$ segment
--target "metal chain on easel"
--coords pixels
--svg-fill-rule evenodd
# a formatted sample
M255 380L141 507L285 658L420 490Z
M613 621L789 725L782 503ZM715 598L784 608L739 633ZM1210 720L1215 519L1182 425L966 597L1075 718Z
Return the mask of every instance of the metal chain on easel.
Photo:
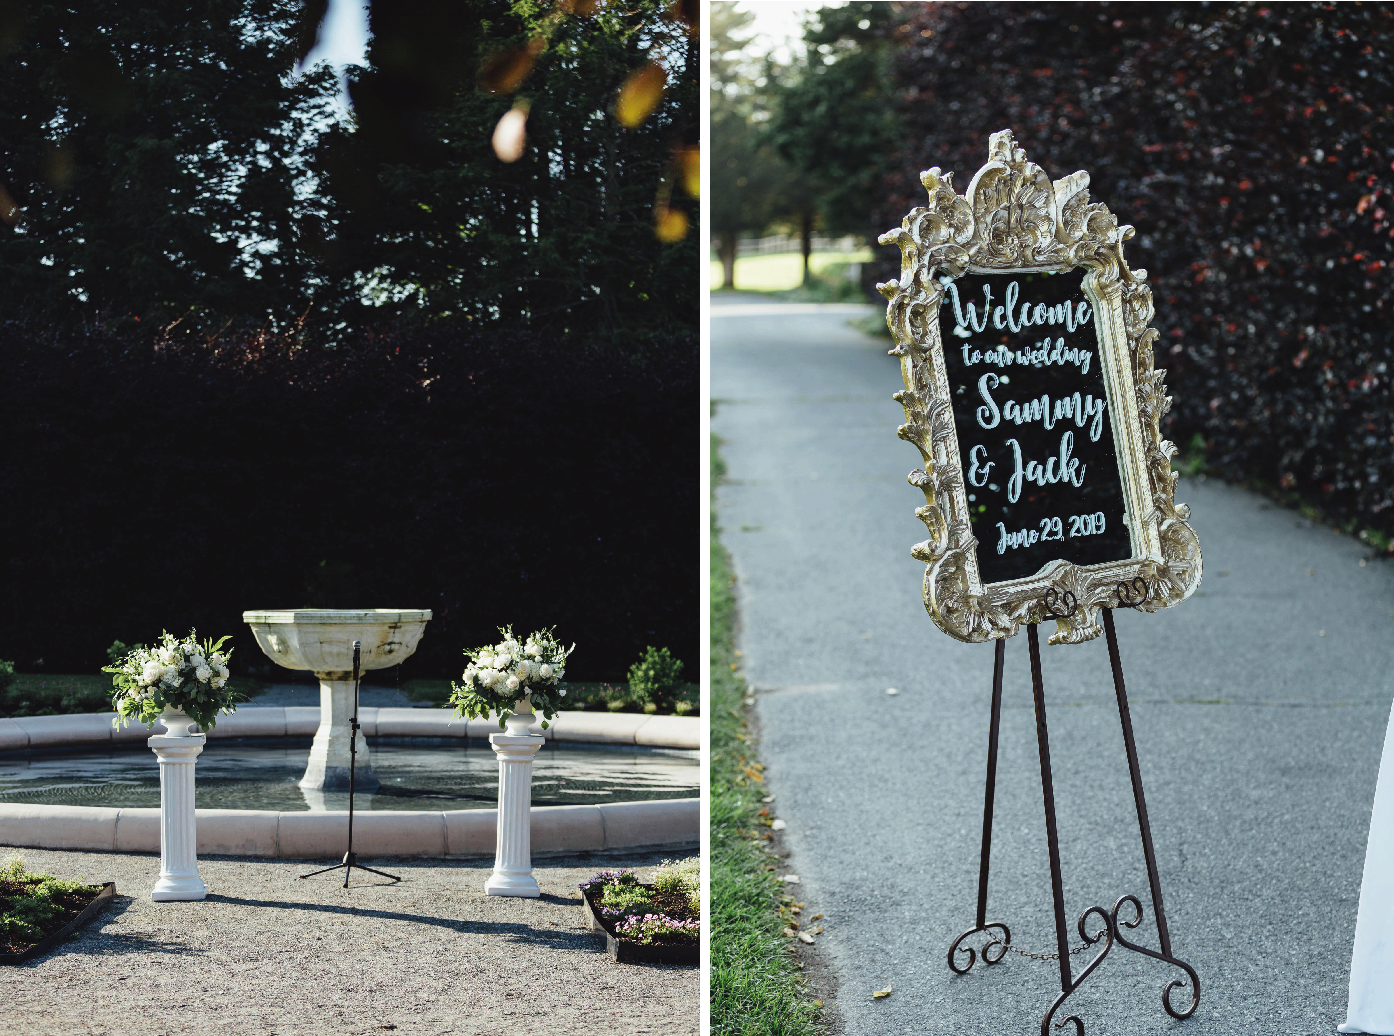
M1042 961L1053 961L1059 959L1059 953L1039 954L1020 949L1009 944L1004 944L1004 950L1030 959ZM1073 956L1083 952L1095 944L1086 943L1069 950L1069 955Z

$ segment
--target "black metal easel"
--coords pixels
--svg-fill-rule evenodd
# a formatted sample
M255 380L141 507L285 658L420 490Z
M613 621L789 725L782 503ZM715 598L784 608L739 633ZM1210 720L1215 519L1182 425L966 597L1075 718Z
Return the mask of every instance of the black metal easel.
M1080 915L1076 927L1085 945L1069 949L1037 625L1027 627L1052 886L1057 948L1056 954L1028 954L1011 946L1011 932L1006 924L987 921L987 894L1005 649L1004 639L996 642L976 926L960 935L948 949L948 965L955 973L965 974L972 968L979 953L987 965L998 963L1009 950L1038 959L1059 960L1061 992L1042 1019L1041 1036L1049 1036L1054 1016L1066 1000L1101 963L1114 944L1179 967L1190 978L1191 1002L1179 1011L1171 1003L1172 990L1186 987L1187 980L1173 979L1162 991L1163 1008L1175 1019L1191 1017L1199 1004L1200 986L1196 970L1173 955L1163 902L1111 607L1102 612L1161 952L1128 940L1121 928L1134 929L1141 923L1143 910L1137 895L1122 895L1110 911L1092 905ZM1140 578L1119 585L1117 607L1136 608L1148 600L1148 585ZM1072 593L1059 594L1052 589L1044 597L1047 617L1067 618L1075 614L1078 604ZM1075 978L1069 957L1102 941L1104 946ZM1056 1029L1073 1021L1077 1036L1084 1036L1084 1024L1076 1014L1054 1023ZM978 952L963 941L980 932L990 937ZM1091 933L1085 924L1092 914L1104 927ZM1132 917L1119 917L1125 904L1132 908ZM966 963L959 967L955 957L966 953Z
M354 640L353 645L353 663L354 697L351 725L350 753L351 757L348 822L348 833L347 850L341 862L326 868L300 876L303 879L336 870L343 866L345 871L343 888L348 888L351 871L354 867L399 882L400 878L358 863L353 848L353 826L356 765L356 740L359 730L358 713L361 641Z

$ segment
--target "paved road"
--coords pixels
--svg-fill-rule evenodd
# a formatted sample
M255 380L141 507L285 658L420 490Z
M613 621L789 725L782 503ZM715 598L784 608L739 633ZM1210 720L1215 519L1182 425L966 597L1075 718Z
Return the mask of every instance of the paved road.
M718 491L721 524L738 573L744 656L763 736L761 750L808 911L827 914L821 942L838 982L835 998L848 1033L1023 1034L1034 1032L1058 988L1058 966L1016 957L958 978L945 965L946 948L974 915L993 647L956 643L933 627L919 599L923 567L908 551L927 534L913 512L923 498L904 478L921 460L912 446L896 439L898 368L883 344L847 327L847 313L761 306L732 314L733 300L718 297L712 323L714 431L722 437L731 480ZM1182 481L1176 498L1191 504L1205 562L1205 580L1191 600L1157 615L1121 613L1117 622L1174 949L1202 975L1202 1003L1193 1019L1176 1023L1160 1009L1161 988L1178 970L1116 949L1072 1000L1089 1033L1326 1034L1344 1019L1349 963L1369 815L1394 684L1394 572L1358 544L1246 492L1213 482ZM1131 891L1150 903L1103 638L1087 645L1042 647L1068 917ZM1010 924L1018 947L1054 949L1049 877L1025 636L1009 640L989 915ZM1135 937L1156 946L1150 912Z

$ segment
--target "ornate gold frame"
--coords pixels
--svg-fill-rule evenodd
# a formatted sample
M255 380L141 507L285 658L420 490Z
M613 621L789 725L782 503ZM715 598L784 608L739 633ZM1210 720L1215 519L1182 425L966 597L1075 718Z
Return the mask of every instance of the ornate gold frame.
M936 167L921 173L929 204L911 210L899 228L880 236L880 244L898 244L902 252L901 280L876 285L888 301L886 320L897 346L889 352L900 359L905 389L894 394L907 416L897 435L918 447L925 464L908 478L925 493L926 504L916 510L930 537L912 548L913 556L927 564L922 597L938 628L960 641L979 642L1013 636L1022 624L1055 619L1057 627L1049 643L1080 643L1100 636L1099 610L1117 602L1120 584L1145 579L1150 593L1141 610L1154 611L1188 598L1201 580L1202 564L1198 538L1187 522L1190 507L1174 502L1176 475L1169 464L1176 447L1161 437L1160 422L1172 402L1164 390L1164 371L1153 368L1154 308L1145 270L1130 270L1123 257L1122 243L1134 235L1133 226L1121 226L1103 203L1089 203L1088 174L1081 170L1054 182L1017 147L1010 129L991 135L988 162L976 173L962 197L954 192L949 174ZM983 585L980 581L939 329L938 309L944 294L940 274L1066 271L1088 267L1083 286L1098 317L1099 343L1134 556L1126 560L1085 566L1057 559L1031 577ZM1078 608L1066 618L1047 610L1043 598L1050 589L1073 595Z

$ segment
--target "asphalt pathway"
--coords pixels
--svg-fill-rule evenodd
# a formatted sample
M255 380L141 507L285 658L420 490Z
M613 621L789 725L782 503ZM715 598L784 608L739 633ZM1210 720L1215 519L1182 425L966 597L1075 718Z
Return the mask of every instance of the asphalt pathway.
M905 478L921 461L913 446L897 439L899 373L886 343L851 329L847 309L771 306L728 295L714 297L712 335L713 430L722 438L729 479L718 490L719 519L738 574L742 650L762 736L760 749L806 912L826 914L817 952L831 957L835 1002L847 1033L1032 1034L1059 989L1058 964L1014 957L959 978L945 965L946 948L975 915L993 647L956 643L933 626L920 601L923 567L908 552L927 532L913 514L924 498ZM1351 948L1374 784L1394 690L1394 570L1360 544L1245 491L1210 481L1182 480L1176 498L1191 505L1206 570L1193 598L1157 615L1119 613L1117 625L1174 952L1200 972L1203 998L1193 1019L1176 1022L1163 1013L1159 994L1179 970L1116 948L1069 1002L1091 1034L1326 1034L1344 1019ZM1041 639L1068 919L1134 892L1148 911L1133 939L1157 945L1105 643L1049 647ZM1025 636L1008 641L988 919L1010 924L1017 947L1048 953L1055 945L1039 770Z

